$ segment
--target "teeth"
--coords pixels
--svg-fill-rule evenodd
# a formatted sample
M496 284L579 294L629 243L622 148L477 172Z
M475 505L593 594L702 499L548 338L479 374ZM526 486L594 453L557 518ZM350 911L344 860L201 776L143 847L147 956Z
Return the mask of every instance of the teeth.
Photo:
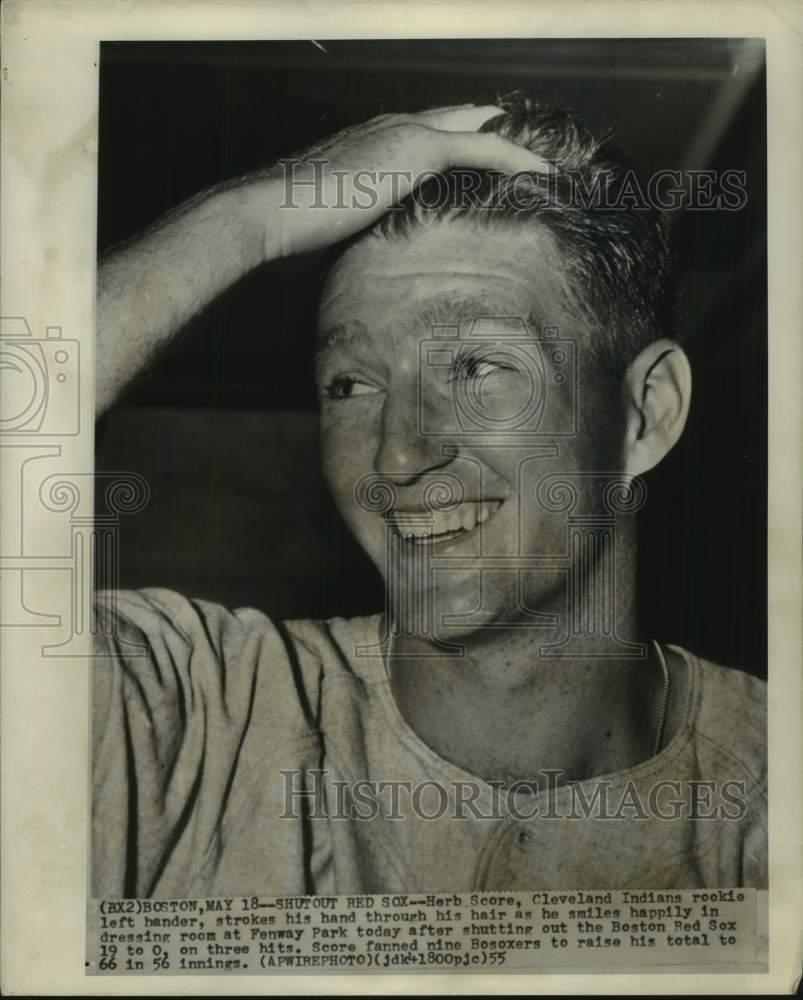
M479 503L463 503L450 512L434 511L428 515L396 513L394 519L397 530L402 537L412 540L436 539L440 536L451 535L461 532L470 532L479 524L484 523L501 505L501 501L487 501Z

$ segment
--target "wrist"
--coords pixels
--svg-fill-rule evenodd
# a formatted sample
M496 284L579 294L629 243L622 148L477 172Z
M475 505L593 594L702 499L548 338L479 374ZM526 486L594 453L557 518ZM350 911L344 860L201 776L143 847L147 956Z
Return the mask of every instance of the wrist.
M217 192L215 212L220 215L223 230L231 227L238 235L238 250L244 274L280 254L272 245L273 228L270 224L271 215L275 214L276 192L275 181L265 176L252 178Z

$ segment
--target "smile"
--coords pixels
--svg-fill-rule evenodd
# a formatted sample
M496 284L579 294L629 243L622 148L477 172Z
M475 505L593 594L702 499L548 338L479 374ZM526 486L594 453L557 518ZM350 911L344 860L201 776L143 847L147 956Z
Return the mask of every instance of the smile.
M416 545L435 545L469 534L495 514L503 504L502 499L478 502L464 502L449 511L409 510L395 509L389 513L388 517L396 533Z

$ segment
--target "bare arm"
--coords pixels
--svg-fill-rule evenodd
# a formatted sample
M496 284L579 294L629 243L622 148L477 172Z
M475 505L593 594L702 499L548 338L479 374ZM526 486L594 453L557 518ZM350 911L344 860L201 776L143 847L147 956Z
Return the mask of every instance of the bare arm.
M110 253L98 266L97 298L96 410L102 413L149 359L220 293L263 262L283 256L321 248L344 239L375 221L397 201L409 193L423 172L443 170L456 165L514 172L549 169L547 164L528 151L492 133L479 133L475 130L500 111L493 107L466 106L406 115L386 115L340 133L299 157L291 175L297 182L290 193L287 170L276 168L198 195L172 211L144 233ZM356 206L350 197L352 177L359 171L364 189L366 171L396 175L375 186L375 199L360 198ZM316 198L328 207L312 207ZM317 189L307 182L318 179Z
M263 261L264 238L259 225L259 185L253 183L236 188L206 192L174 210L143 234L111 253L99 266L97 282L96 409L99 414L111 404L122 389L166 342L219 294Z

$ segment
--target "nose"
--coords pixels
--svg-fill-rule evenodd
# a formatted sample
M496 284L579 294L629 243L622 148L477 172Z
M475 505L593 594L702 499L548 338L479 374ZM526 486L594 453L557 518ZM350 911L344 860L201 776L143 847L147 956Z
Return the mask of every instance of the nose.
M432 432L431 428L438 425L434 419L423 420L422 405L417 384L408 384L397 388L386 396L381 417L380 436L374 459L374 470L388 480L400 485L412 483L426 473L450 464L457 455L456 445L444 436Z

